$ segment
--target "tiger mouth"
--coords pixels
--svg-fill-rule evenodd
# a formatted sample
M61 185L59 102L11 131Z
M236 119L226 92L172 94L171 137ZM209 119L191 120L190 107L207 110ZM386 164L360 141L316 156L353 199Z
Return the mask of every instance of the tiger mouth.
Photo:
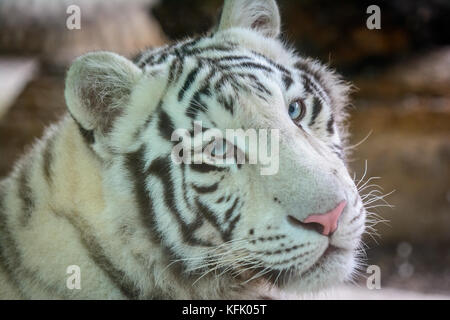
M317 272L319 268L320 268L330 262L334 258L338 256L342 255L349 251L348 249L341 248L330 244L321 256L308 268L300 273L298 272L296 264L285 269L272 269L268 272L265 273L262 277L271 284L279 288L283 287L293 280L300 280L306 277L310 274Z
M300 274L300 278L308 274L309 273L313 273L319 268L325 264L332 258L339 255L343 254L346 250L347 249L340 248L330 244L324 252L311 267L304 271Z

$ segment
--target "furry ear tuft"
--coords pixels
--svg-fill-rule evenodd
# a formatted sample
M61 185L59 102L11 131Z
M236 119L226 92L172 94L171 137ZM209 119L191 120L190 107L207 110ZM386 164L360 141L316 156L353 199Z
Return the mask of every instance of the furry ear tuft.
M108 132L113 125L114 120L123 110L127 106L132 90L143 72L129 60L116 54L108 52L94 52L83 55L75 60L69 70L66 77L65 98L70 112L77 122L86 130L92 130L104 134Z
M222 12L218 29L220 31L235 27L240 27L254 30L264 35L264 36L273 38L277 37L280 32L280 17L278 7L274 0L225 0L224 6Z

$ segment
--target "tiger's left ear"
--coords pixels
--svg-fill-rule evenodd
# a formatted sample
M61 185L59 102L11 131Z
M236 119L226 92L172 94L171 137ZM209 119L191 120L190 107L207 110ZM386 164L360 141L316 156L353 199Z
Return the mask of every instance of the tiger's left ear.
M218 29L220 31L235 27L240 27L254 30L264 35L264 36L274 38L278 36L280 32L280 18L278 6L274 0L225 0L224 6L222 12Z
M126 58L110 52L93 52L83 55L75 60L69 70L66 78L65 97L68 108L74 119L86 130L103 135L107 133L112 127L117 116L121 114L128 105L134 86L142 76L142 70Z

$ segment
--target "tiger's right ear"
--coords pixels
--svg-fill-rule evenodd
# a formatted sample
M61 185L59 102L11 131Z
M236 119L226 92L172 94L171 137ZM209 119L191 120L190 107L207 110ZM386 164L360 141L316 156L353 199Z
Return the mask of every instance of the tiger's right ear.
M68 108L75 120L86 130L97 132L101 134L108 133L114 124L114 121L128 105L133 88L142 75L142 70L129 60L116 54L108 52L94 52L83 55L75 60L67 73L65 91L65 97Z
M225 0L218 28L219 31L235 27L247 28L255 31L267 37L272 38L277 37L280 32L280 16L278 7L275 0Z

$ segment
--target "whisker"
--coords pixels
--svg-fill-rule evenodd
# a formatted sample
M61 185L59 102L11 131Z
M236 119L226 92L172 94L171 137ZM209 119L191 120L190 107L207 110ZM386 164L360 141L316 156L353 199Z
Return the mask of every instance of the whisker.
M350 150L355 149L366 141L373 132L373 130L370 130L368 134L360 141L357 143L353 145L348 145L350 146L345 147L345 150Z

